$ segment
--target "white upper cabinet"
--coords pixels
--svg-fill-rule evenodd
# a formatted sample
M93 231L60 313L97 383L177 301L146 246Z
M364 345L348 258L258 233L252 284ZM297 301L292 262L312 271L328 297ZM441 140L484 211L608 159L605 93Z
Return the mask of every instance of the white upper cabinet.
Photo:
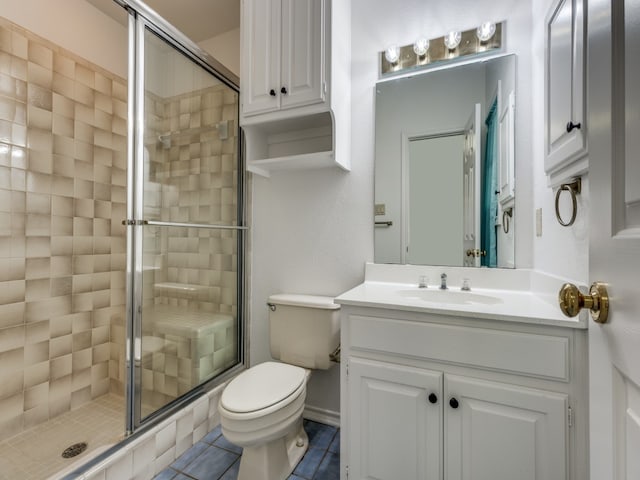
M242 48L243 54L241 59L242 109L242 115L249 115L277 110L278 106L278 98L277 91L280 80L280 49L281 0L244 0L242 4L243 8L242 17Z
M556 186L586 172L588 168L586 111L585 96L585 33L584 0L559 0L554 3L546 19L545 29L545 169L551 186Z
M349 0L242 0L241 27L241 103L240 122L245 134L245 153L248 170L267 177L276 170L321 168L336 166L348 171L350 166L350 42L351 6Z
M324 57L325 49L323 44L324 2L320 0L244 0L243 22L247 28L243 28L243 46L247 54L242 57L243 67L242 77L243 89L242 113L248 123L246 117L318 103L324 102Z

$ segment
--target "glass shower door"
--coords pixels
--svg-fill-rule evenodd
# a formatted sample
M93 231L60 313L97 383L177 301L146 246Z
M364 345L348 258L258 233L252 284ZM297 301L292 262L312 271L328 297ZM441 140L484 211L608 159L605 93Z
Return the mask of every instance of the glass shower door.
M130 380L135 393L131 405L134 427L162 408L233 366L241 362L240 330L242 282L241 278L243 233L241 175L238 152L238 92L142 20L137 19L138 87L136 93L135 190L132 195L134 221L132 277L133 317L131 335L134 360L130 368Z

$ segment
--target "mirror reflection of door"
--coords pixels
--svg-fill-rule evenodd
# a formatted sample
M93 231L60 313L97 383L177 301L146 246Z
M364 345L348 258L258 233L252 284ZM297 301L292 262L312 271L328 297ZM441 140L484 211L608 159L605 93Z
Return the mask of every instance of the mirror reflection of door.
M465 139L463 155L464 162L463 167L463 222L464 226L462 260L464 266L480 266L480 205L479 196L481 191L480 184L480 175L482 154L481 147L481 117L482 107L478 102L474 107L465 128Z
M457 133L409 139L409 156L406 175L408 187L406 204L409 205L407 231L406 263L462 266L463 234L463 155L465 136L461 131Z

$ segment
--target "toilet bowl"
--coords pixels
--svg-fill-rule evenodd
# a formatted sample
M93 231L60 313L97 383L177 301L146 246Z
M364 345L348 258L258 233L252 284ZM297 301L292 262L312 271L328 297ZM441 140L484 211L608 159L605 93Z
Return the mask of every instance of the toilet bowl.
M303 414L306 396L306 385L311 373L309 369L330 368L329 355L339 344L339 306L333 303L333 298L304 295L275 295L269 297L271 356L284 362L265 362L254 366L238 375L224 388L219 404L222 432L227 440L244 448L237 480L284 480L290 475L308 447L308 438L303 426Z
M306 395L306 385L310 372L300 367L274 362L265 362L243 372L231 382L224 390L219 403L223 434L227 440L243 448L243 452L238 480L266 480L286 478L293 470L306 451L308 444L308 438L303 428L302 417Z

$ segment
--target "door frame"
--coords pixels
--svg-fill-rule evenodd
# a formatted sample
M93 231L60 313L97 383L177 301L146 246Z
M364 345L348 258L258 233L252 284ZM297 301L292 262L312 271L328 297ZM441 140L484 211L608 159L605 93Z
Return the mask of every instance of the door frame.
M461 135L465 135L465 126L440 130L432 130L410 133L402 132L401 157L401 219L402 225L401 232L400 253L401 263L406 265L408 244L410 236L409 221L410 216L409 185L410 142L412 141Z
M135 0L113 0L127 10L129 31L128 75L127 178L127 202L125 223L127 232L126 288L125 393L126 414L125 418L126 434L131 434L143 427L152 425L174 413L215 386L219 385L247 367L248 357L245 349L247 326L246 310L248 283L246 276L245 258L248 227L246 223L246 179L242 132L238 126L238 196L237 225L219 227L236 230L238 246L237 295L238 347L239 363L223 373L205 382L145 418L141 418L141 405L142 275L143 230L145 226L143 215L144 146L145 42L145 31L150 31L230 88L239 94L239 78L199 47L142 2Z

